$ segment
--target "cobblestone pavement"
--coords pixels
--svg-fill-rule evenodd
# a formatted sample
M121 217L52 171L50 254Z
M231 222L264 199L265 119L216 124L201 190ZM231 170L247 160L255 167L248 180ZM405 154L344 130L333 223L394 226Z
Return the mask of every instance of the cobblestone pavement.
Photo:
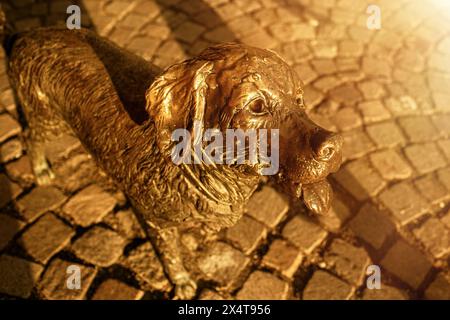
M332 178L336 197L330 215L319 219L309 216L303 206L292 204L270 187L265 186L253 196L246 215L236 226L223 232L217 241L203 243L201 235L187 229L183 236L183 248L190 268L199 280L199 299L237 298L296 299L450 299L450 209L450 7L441 7L442 1L370 1L381 7L381 30L370 30L366 27L368 2L346 0L186 0L128 1L86 0L80 3L83 24L162 67L195 54L213 43L233 40L275 50L293 66L305 83L305 98L311 116L318 124L343 133L345 164ZM172 297L172 288L151 245L145 238L125 198L95 166L76 139L64 136L48 148L49 159L58 176L52 187L36 187L22 136L23 120L15 104L3 63L0 67L0 298L85 299L159 299ZM19 30L45 25L65 24L68 1L9 0L4 2L9 21ZM373 264L381 266L381 290L366 289L366 267ZM81 290L70 290L66 288L67 268L70 264L81 267Z

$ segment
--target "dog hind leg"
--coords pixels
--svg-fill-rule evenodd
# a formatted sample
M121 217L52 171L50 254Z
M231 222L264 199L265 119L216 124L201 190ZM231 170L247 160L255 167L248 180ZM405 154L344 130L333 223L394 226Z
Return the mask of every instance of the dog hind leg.
M25 131L25 139L27 148L27 152L29 156L34 174L38 185L46 185L50 184L54 177L52 170L46 157L45 150L46 144L50 141L63 134L70 132L69 128L61 118L56 113L54 107L49 104L48 101L42 101L32 94L25 95L18 92L19 100L27 122L27 128Z

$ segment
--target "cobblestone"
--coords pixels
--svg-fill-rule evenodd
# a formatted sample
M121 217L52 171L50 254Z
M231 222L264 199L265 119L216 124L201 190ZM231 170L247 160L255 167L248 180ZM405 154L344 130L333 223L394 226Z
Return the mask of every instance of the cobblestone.
M364 300L404 300L408 299L408 295L406 293L399 289L394 287L383 284L381 284L381 289L365 289L362 298Z
M275 227L284 217L288 210L288 203L278 192L271 188L265 186L259 191L253 194L247 206L247 210L249 215L259 221L265 224L271 228Z
M444 158L439 151L437 147L434 143L427 143L425 144L416 144L409 146L405 148L405 154L408 159L419 173L424 174L435 170L443 167L447 164Z
M22 152L23 148L21 142L17 139L13 139L8 141L1 145L0 146L0 162L1 162L5 163L18 158L22 155Z
M307 217L299 215L297 215L290 220L282 230L282 235L293 244L298 248L302 250L306 253L311 253L317 246L321 244L326 237L328 233Z
M114 208L116 201L112 196L104 191L98 185L91 185L78 193L65 204L62 211L77 224L83 227L86 227L99 222Z
M370 262L370 258L364 249L356 247L340 239L334 239L329 248L324 255L324 259L328 266L342 278L347 281L356 285L359 284L365 274L366 268Z
M359 201L362 201L379 193L384 187L386 183L374 169L370 165L369 161L366 158L362 158L348 163L345 167L340 169L334 176L339 183ZM357 179L362 176L366 179Z
M210 246L203 256L200 257L198 261L198 265L200 269L205 275L209 279L213 280L221 286L228 288L232 287L235 283L236 280L250 261L241 252L222 242L217 242Z
M86 261L93 264L104 267L112 266L121 256L126 243L126 241L116 233L103 227L96 226L89 230L80 238L75 241L72 247L72 249L77 256Z
M30 193L26 195L17 202L17 206L20 212L22 217L28 221L32 221L45 212L54 210L60 206L67 198L57 189L53 187L47 187L42 186L33 189Z
M432 203L444 203L443 201L450 196L444 185L432 175L428 174L428 175L422 177L415 181L415 185L420 192L426 199Z
M103 282L100 285L97 289L92 298L92 300L140 300L145 292L136 288L130 286L120 281L113 279L108 279Z
M121 264L133 271L136 274L137 278L141 283L143 288L147 290L151 290L166 291L170 289L170 284L164 273L163 268L152 246L148 241L133 250L128 254L128 256L121 261Z
M425 297L426 299L435 300L450 300L450 282L449 277L443 274L444 273L439 273L435 278L434 280L425 291Z
M17 234L21 231L26 224L23 222L19 220L9 216L5 214L0 214L0 251L4 249L14 237Z
M381 212L373 205L367 203L360 209L358 213L349 223L350 229L359 237L375 249L378 250L385 244L388 238L395 230L395 228L393 224L386 215Z
M84 299L88 289L97 273L95 268L56 258L51 261L39 284L39 291L43 298L51 300L79 300ZM72 268L79 268L80 282L80 289L72 290L68 284L73 285L70 281L69 277Z
M68 244L71 238L75 233L70 227L50 213L47 213L40 218L29 228L28 228L18 240L21 246L25 249L27 253L40 263L46 264L50 258Z
M424 280L431 268L431 264L427 259L420 251L401 239L396 242L390 249L382 260L381 262L381 266L414 289L418 288Z
M319 270L314 273L312 277L308 282L304 290L303 295L303 300L339 300L348 299L350 295L351 291L351 287L343 281L328 273L324 271Z
M378 123L371 125L366 128L367 132L370 137L376 144L380 149L385 147L389 148L398 145L404 145L406 141L403 135L397 126L393 123L391 121Z
M425 213L428 208L426 200L410 185L405 182L401 182L392 186L381 193L379 197L381 201L390 211L401 224L406 224Z
M247 254L254 250L261 241L266 235L267 232L265 228L262 224L255 220L244 215L233 227L227 229L226 233L229 240L233 242L241 249Z
M41 265L19 258L7 255L0 255L0 292L9 295L22 298L27 298L30 296L31 292L43 269Z
M383 150L371 154L370 159L372 164L377 170L381 175L383 179L388 180L403 180L409 178L413 174L413 170L411 168L401 155L395 150L391 149Z
M279 279L271 274L259 271L256 271L252 273L244 284L243 288L239 291L237 295L237 299L242 300L254 299L255 300L285 300L288 295L289 285L285 282Z
M23 156L17 160L10 162L5 166L6 172L10 178L24 186L30 186L35 181L34 176L28 156Z
M0 174L0 208L4 207L6 205L12 200L16 198L22 191L22 188L17 184L13 182L5 175L1 173Z
M293 278L292 277L300 265L304 257L302 253L296 248L285 240L277 239L272 242L272 243L268 251L263 259L263 264L269 267L279 271L285 276L289 278Z
M9 115L7 114L0 114L0 143L4 142L5 141L9 138L14 136L20 133L21 132L21 128L18 122Z
M439 219L433 217L429 219L419 227L413 231L414 234L436 258L440 258L446 255L450 250L450 231L446 227Z

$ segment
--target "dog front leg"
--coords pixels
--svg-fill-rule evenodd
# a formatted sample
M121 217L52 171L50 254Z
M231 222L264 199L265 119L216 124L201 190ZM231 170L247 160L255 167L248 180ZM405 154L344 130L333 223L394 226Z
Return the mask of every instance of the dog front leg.
M191 279L190 275L185 268L181 256L180 247L180 238L178 228L174 227L166 228L161 228L152 226L147 222L149 236L151 237L161 258L166 271L170 279L175 286L175 299L191 299L195 296L197 287L195 281Z

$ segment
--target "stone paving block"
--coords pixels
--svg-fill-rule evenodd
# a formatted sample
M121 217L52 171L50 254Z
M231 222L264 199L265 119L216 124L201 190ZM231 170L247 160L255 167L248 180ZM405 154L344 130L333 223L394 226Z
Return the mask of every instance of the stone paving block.
M294 66L294 69L297 74L301 78L305 85L306 85L313 81L318 77L317 73L313 70L309 64L303 63L305 64L299 64Z
M144 291L140 290L122 282L115 279L108 279L103 281L97 289L91 299L94 300L140 300L144 294Z
M99 222L113 209L116 204L116 200L108 193L104 191L97 185L91 185L79 192L74 196L64 205L63 210L64 213L77 224L83 227L86 227Z
M402 182L396 184L385 190L378 196L383 205L388 208L401 225L404 225L424 214L429 208L427 201L409 184L406 182Z
M87 262L103 267L108 267L115 263L123 253L123 250L126 244L126 240L120 236L115 232L105 228L97 226L94 226L73 243L72 249L76 255Z
M333 175L336 180L342 186L353 196L359 201L363 201L370 197L372 197L379 193L384 187L386 183L381 177L370 165L369 161L365 158L360 158L362 159L355 160L349 163L339 170L339 171Z
M219 286L229 288L233 287L237 279L250 261L244 254L225 243L220 242L216 242L209 247L204 254L197 260L199 268L205 275L209 279L217 282Z
M359 158L376 149L375 145L364 131L358 129L347 132L342 133L343 141L343 147L342 151L343 159L355 159Z
M365 300L406 300L408 299L408 295L403 291L397 288L382 283L381 285L381 289L370 289L366 288L363 293L362 299Z
M314 27L306 23L302 24L298 24L286 23L282 21L280 22L269 26L269 30L274 37L279 40L285 42L289 42L298 40L302 40L313 39L315 36L315 31Z
M75 233L73 229L57 218L52 213L47 213L41 217L30 227L24 232L18 240L18 242L27 253L37 261L43 264L46 264L50 258L65 247L69 242L71 238Z
M387 216L381 212L373 205L367 202L359 211L357 215L349 222L350 229L355 233L357 237L363 240L377 250L381 249L381 248L388 238L395 230L395 226Z
M437 275L433 281L428 287L425 291L424 295L426 299L433 300L450 300L450 278L446 275L441 272L441 273L437 274Z
M285 225L282 231L282 236L288 240L297 247L302 250L306 253L311 253L317 246L321 244L326 237L328 233L324 230L317 224L307 217L303 215L296 215Z
M22 144L19 139L12 139L0 145L0 162L5 163L18 158L22 155L23 148Z
M346 283L338 278L322 270L317 270L313 275L306 285L302 295L303 300L344 300L349 298L351 293L351 286Z
M263 239L267 234L267 230L263 224L245 215L244 215L234 226L226 230L226 237L235 244L247 254L253 251Z
M450 120L450 114L438 114L440 115L435 115L431 117L433 121L433 123L438 130L440 135L444 137L449 137L450 135L450 130L449 126Z
M415 117L405 117L398 119L399 124L406 134L407 137L410 142L426 142L434 140L438 138L439 134L429 118L422 116L417 116Z
M129 239L140 238L144 238L146 237L145 233L140 224L135 214L131 208L126 210L121 210L117 212L109 214L103 221L109 225L113 229L123 236Z
M373 100L371 101L366 101L358 104L358 108L362 115L364 123L368 124L370 123L377 122L389 119L391 116L387 109L384 106L381 101L377 100Z
M29 297L43 269L41 265L19 258L4 254L0 256L0 292L6 294L16 297L24 298L25 299Z
M416 180L414 183L416 187L423 196L429 201L433 203L439 203L445 199L450 197L450 195L443 184L435 177L429 174Z
M440 258L446 255L450 250L450 231L438 218L431 217L420 226L413 230L414 235L418 238L433 255L436 258Z
M271 243L268 251L264 257L262 262L263 264L280 272L288 278L292 278L292 277L297 270L301 263L304 257L301 251L286 241L280 239L276 239Z
M446 112L450 112L449 111L448 101L450 96L448 93L445 93L433 92L433 99L435 107L438 111Z
M390 97L385 100L385 105L390 112L395 116L417 115L418 111L418 107L416 102L412 97L405 95L404 96L396 97Z
M362 125L362 121L361 118L357 112L352 108L348 107L345 107L341 109L334 115L334 121L339 129L343 131L345 131L360 127Z
M199 296L199 300L224 300L224 296L223 298L221 295L214 291L208 289L204 289Z
M1 173L0 174L0 208L4 207L6 205L11 201L17 197L22 191L22 188L17 184L10 180L5 174Z
M144 290L170 291L171 285L166 277L164 273L163 267L152 246L149 242L146 242L131 251L128 256L122 259L121 264L135 273L137 278L140 282L141 286Z
M409 146L404 149L406 156L413 165L416 170L421 174L427 173L443 167L447 165L447 163L443 156L439 151L437 147L434 143L427 143L423 144L414 144Z
M21 215L28 221L32 221L43 213L57 209L59 206L65 202L66 198L62 192L56 188L51 186L40 186L35 188L29 193L20 199L17 203L17 207Z
M327 214L323 215L317 216L318 221L328 230L336 233L340 231L345 222L350 218L351 214L350 208L345 204L338 194L334 194L332 201L330 210Z
M367 253L363 248L352 245L340 239L334 239L330 246L324 255L324 259L328 267L335 271L341 278L353 284L358 285L365 275L366 269L370 262L370 259Z
M239 300L283 300L287 299L289 291L289 284L282 280L269 273L258 271L252 273L244 284L242 288L238 293L236 297Z
M46 156L49 161L53 163L66 157L75 149L81 147L81 143L77 138L67 134L59 137L49 143L45 148L46 152Z
M444 140L438 141L438 145L441 150L445 155L448 161L450 162L450 139L446 139L448 140Z
M412 175L413 171L409 165L397 151L393 149L387 149L372 153L370 156L371 163L377 170L385 180L403 180L408 178Z
M364 52L364 45L360 42L354 40L350 40L346 39L339 42L339 56L342 57L357 57L361 56Z
M19 134L22 130L20 124L13 118L10 115L6 114L0 114L0 143L4 142L5 141L9 138Z
M375 99L379 99L385 96L386 92L383 86L380 81L372 80L366 80L357 84L358 89L362 92L363 95L366 100L375 100L373 101L368 101L365 103L376 102L380 103L382 102L378 100ZM387 111L381 103L382 109L381 107L380 110L384 110L383 113ZM379 108L379 106L376 107Z
M345 105L352 106L356 104L362 100L362 98L361 93L352 85L348 84L344 84L340 86L333 89L328 93L329 97L335 101L336 101Z
M448 167L438 171L437 174L439 180L442 184L446 186L447 190L449 190L450 192L450 168Z
M73 193L88 185L92 182L92 178L99 169L95 164L95 162L86 154L82 153L71 157L66 161L59 166L55 168L55 176L56 174L55 184L64 190L68 193Z
M86 298L86 294L97 273L96 268L86 266L81 264L60 259L59 257L51 261L44 274L38 286L40 294L44 299L53 300L81 300ZM75 281L71 278L76 275L77 269L79 270L80 280L80 288L73 288Z
M432 265L422 253L416 248L409 244L404 239L399 239L388 251L380 263L381 267L397 277L415 290L420 286L431 269Z
M382 148L386 147L388 148L393 147L397 145L405 145L405 139L396 124L390 121L386 122L376 123L369 126L366 129L369 136L376 144L378 147Z
M23 222L10 216L4 214L0 214L0 251L3 250L14 237L17 234L21 231L26 224Z
M30 159L26 155L21 157L17 160L10 162L5 166L6 171L9 177L15 181L16 181L23 185L30 186L35 180L34 174L31 165Z
M250 199L247 205L247 211L250 216L263 223L267 225L268 227L273 228L281 221L286 214L289 208L289 204L285 198L272 188L265 186L259 191L254 193Z
M330 59L314 59L310 61L310 62L315 71L321 76L326 75L334 74L337 70L336 64L335 64L334 60ZM334 97L337 102L342 102L345 95L351 92L351 87L347 86L340 86L336 88L334 88Z

